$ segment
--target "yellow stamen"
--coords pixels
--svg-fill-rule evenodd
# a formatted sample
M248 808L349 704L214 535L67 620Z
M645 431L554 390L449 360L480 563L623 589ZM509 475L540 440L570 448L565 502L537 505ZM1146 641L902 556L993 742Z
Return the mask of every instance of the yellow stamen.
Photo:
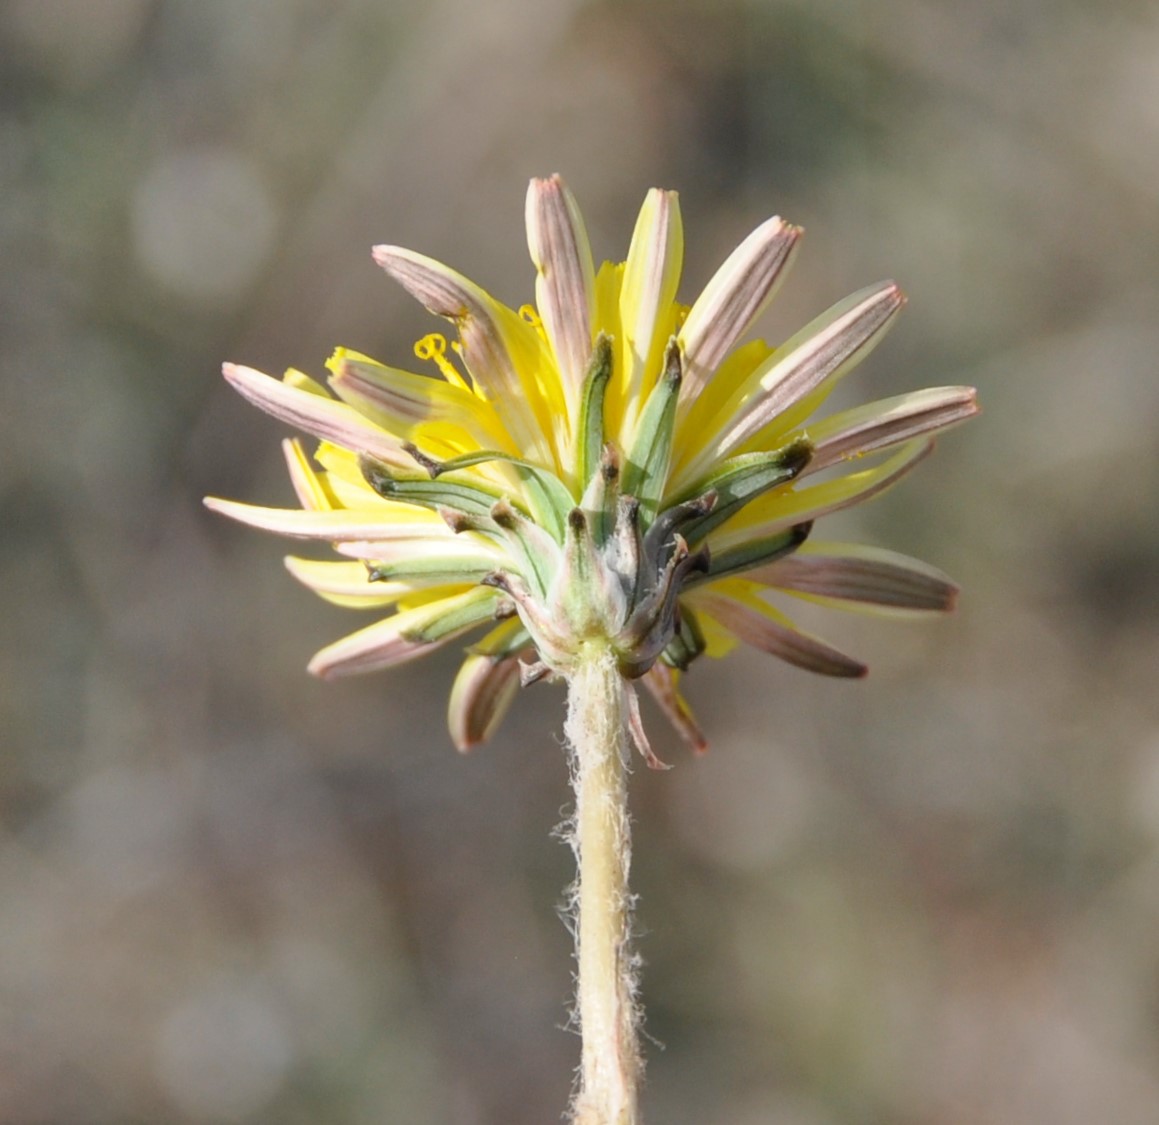
M429 333L414 344L414 353L418 359L434 362L447 382L467 390L472 389L463 376L446 356L447 340L441 333Z

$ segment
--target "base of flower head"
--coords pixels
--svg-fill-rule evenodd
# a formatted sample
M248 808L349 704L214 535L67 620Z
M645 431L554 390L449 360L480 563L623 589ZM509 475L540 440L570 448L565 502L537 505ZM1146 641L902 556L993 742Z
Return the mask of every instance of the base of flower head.
M511 599L544 665L554 674L568 676L595 651L611 651L624 678L635 679L647 672L680 632L679 595L690 575L708 572L708 552L703 548L693 553L679 533L659 550L645 552L645 538L640 532L637 503L621 503L614 533L602 546L595 541L587 515L577 507L568 516L566 540L555 572L545 594L539 597L523 576L500 570L483 577L482 583L502 590Z

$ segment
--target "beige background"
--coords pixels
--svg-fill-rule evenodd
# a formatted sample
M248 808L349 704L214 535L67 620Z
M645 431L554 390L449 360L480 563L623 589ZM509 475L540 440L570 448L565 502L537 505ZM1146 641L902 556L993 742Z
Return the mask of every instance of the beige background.
M289 504L277 443L284 430L233 396L217 375L221 359L316 371L339 342L402 365L431 322L369 261L371 243L392 240L447 260L512 303L531 297L521 213L527 176L562 171L583 204L598 257L623 256L642 194L653 184L680 189L687 233L686 300L744 232L776 211L809 229L800 261L762 329L777 338L860 285L895 275L912 299L890 337L846 388L846 402L942 383L977 383L985 410L899 490L834 527L947 568L965 587L956 618L919 626L828 615L813 624L872 663L866 683L823 682L758 655L696 668L688 686L714 747L696 762L655 722L656 747L678 768L632 777L649 1061L646 1120L667 1125L1144 1125L1159 1119L1159 460L1156 293L1159 234L1159 20L1153 5L1122 0L708 2L274 0L10 0L0 8L0 386L0 1120L18 1125L184 1122L519 1125L558 1121L579 1049L565 1022L570 941L556 914L571 859L551 834L567 801L559 689L530 690L491 747L460 760L443 730L454 654L374 678L323 686L303 674L308 655L364 619L314 600L282 571L284 544L209 516L203 493Z

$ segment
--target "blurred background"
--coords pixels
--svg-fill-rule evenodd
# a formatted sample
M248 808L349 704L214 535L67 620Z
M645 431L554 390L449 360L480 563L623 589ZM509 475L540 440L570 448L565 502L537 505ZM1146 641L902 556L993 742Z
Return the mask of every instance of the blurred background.
M516 306L533 293L521 219L527 177L561 171L583 205L597 257L622 258L646 188L679 188L687 233L685 300L755 223L777 212L809 229L794 273L760 330L781 339L847 292L889 275L905 284L911 303L889 338L844 389L850 403L934 384L976 383L986 411L895 492L825 528L923 557L954 574L965 590L955 618L915 625L828 614L810 624L872 664L867 682L826 682L756 654L697 666L686 684L713 748L693 761L653 714L655 746L677 768L632 776L648 1049L647 1122L699 1125L1057 1125L1159 1121L1159 377L1159 12L1136 0L809 0L203 0L9 0L0 7L0 641L0 1122L23 1125L181 1122L520 1125L559 1120L580 1046L566 1023L571 942L557 915L572 858L552 835L568 804L559 688L529 689L491 746L460 759L443 725L455 653L368 679L320 685L303 673L311 652L366 620L316 600L283 572L284 543L210 516L203 494L292 504L277 445L285 429L246 405L219 378L221 360L317 372L336 343L404 365L432 321L370 262L371 243L393 241L444 259Z

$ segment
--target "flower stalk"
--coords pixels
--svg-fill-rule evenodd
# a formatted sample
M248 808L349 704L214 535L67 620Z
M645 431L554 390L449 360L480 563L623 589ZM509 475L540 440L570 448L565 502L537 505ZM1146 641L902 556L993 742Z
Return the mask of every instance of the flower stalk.
M630 861L630 824L627 808L626 770L628 746L626 692L614 655L606 646L591 646L568 678L568 711L565 725L576 803L570 840L578 863L573 899L577 968L576 1016L582 1036L580 1084L572 1109L574 1125L634 1125L636 1121L637 1085L641 1064L637 1039L638 1025L636 960L630 949L632 900L628 885Z

